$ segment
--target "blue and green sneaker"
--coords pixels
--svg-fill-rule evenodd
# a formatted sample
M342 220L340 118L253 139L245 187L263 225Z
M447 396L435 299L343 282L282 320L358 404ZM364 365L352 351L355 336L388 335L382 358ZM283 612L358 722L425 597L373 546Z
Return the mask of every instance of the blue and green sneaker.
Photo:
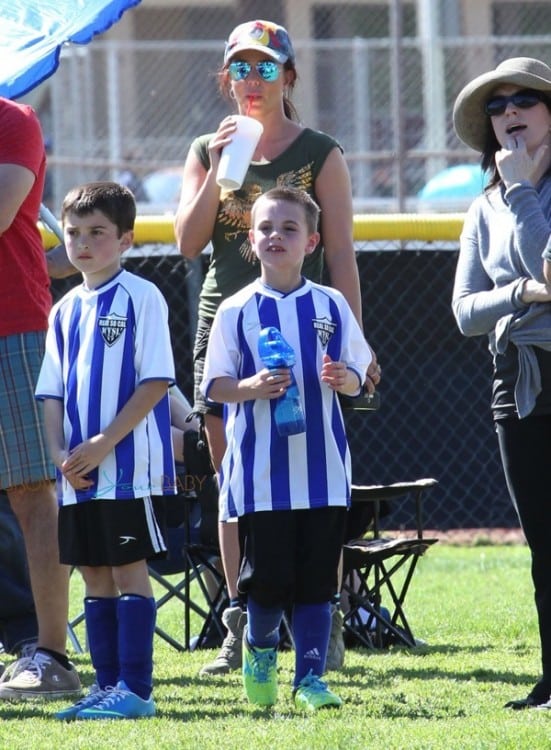
M76 716L77 720L87 719L132 719L150 717L154 716L156 712L154 701L152 696L146 701L135 693L131 692L124 681L118 681L116 687L106 692L101 701L79 711Z
M330 690L325 682L324 682L310 670L310 671L300 682L294 693L294 701L296 707L305 711L313 712L321 708L338 708L342 706L342 699Z
M277 650L273 648L255 648L249 645L247 639L247 628L245 628L243 636L243 660L242 664L243 680L246 695L249 701L254 704L266 706L274 705L277 700Z
M90 688L88 693L75 703L57 712L55 716L57 719L69 721L75 719L79 711L89 708L95 705L105 698L113 688L100 689L99 684L95 683Z

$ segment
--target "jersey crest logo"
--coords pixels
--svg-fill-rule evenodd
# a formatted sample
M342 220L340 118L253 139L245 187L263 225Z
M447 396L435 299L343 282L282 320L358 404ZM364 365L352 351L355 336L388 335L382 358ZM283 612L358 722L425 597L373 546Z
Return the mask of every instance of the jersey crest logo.
M108 346L112 346L121 336L125 332L127 325L127 317L112 313L108 315L99 317L98 321L102 336Z
M336 329L336 323L325 317L321 318L313 319L313 325L322 344L323 348L326 348L329 341Z

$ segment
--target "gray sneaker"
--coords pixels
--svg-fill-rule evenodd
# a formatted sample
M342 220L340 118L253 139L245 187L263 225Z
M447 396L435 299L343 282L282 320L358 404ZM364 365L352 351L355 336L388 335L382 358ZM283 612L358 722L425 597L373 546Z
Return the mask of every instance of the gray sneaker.
M81 693L81 687L80 680L76 671L72 666L69 670L66 669L47 653L38 650L18 672L9 680L0 684L0 700L18 701L28 699L55 699L63 697L78 697Z
M226 608L222 615L222 621L228 631L219 652L214 661L206 665L201 669L199 674L202 676L220 675L241 669L242 665L242 643L243 633L247 620L247 613L239 607Z
M335 670L339 670L344 666L345 648L343 633L343 615L340 609L332 608L332 615L331 628L326 663L326 671Z
M24 644L19 652L19 655L17 659L4 668L0 675L0 685L10 681L25 669L31 660L36 648L36 642L33 642Z

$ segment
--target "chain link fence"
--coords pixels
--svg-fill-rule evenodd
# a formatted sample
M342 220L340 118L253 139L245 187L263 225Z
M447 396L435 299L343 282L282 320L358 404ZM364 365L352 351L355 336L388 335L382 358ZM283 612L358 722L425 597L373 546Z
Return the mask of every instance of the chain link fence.
M475 3L464 0L392 0L321 3L310 0L270 2L232 2L174 3L144 0L101 38L86 46L74 45L64 50L58 72L26 98L37 107L51 144L48 204L56 211L66 191L76 183L92 179L119 178L132 172L140 179L163 168L180 169L192 138L215 128L232 107L218 95L216 75L222 61L225 38L236 23L265 15L289 28L296 50L299 81L293 98L303 122L335 136L343 146L351 170L356 211L391 211L418 210L417 193L435 173L453 164L476 161L476 155L461 144L453 133L451 112L456 95L467 81L509 56L528 55L551 61L551 33L540 33L551 28L551 3L533 1L485 0ZM164 204L176 202L178 190L171 194L161 193Z
M287 27L295 43L299 83L293 99L304 122L336 137L342 143L351 172L356 212L462 210L467 204L421 204L416 195L429 178L450 165L476 162L476 155L461 144L453 133L451 113L456 95L466 82L508 57L527 55L551 61L551 4L546 0L456 0L361 0L318 3L313 0L273 0L268 7L258 0L184 2L144 0L101 38L84 47L67 48L55 75L25 98L39 110L50 144L47 204L57 214L65 191L81 181L135 176L140 212L173 211L177 200L181 168L190 143L197 134L214 129L231 108L218 96L216 78L228 32L239 22L265 16ZM433 476L441 483L427 496L426 523L437 529L519 526L505 488L489 409L491 365L485 338L462 339L452 317L450 303L457 247L387 243L358 245L366 333L377 351L384 371L379 412L348 413L356 483L379 483ZM196 317L196 290L201 278L201 263L189 264L172 248L162 245L133 252L125 261L128 268L156 282L168 299L179 384L189 397L192 393L191 345ZM139 192L153 172L163 189L147 197ZM412 527L413 519L397 508L391 523ZM54 283L55 297L76 282Z

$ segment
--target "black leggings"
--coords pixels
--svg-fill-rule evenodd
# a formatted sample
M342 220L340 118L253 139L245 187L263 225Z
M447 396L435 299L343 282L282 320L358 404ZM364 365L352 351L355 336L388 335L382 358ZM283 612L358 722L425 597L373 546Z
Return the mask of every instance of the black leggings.
M523 419L511 418L497 421L496 426L502 463L509 492L516 510L532 556L532 575L540 634L543 677L551 683L551 479L550 475L551 453L551 415L537 416L529 416Z

